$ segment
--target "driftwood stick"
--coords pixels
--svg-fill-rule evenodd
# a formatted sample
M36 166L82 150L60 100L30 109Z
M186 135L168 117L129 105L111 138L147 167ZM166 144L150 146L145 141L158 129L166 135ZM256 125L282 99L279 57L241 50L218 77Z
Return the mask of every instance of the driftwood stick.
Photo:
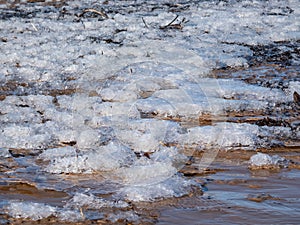
M164 29L172 25L176 20L179 16L177 14L176 16L171 22L164 26L161 26L160 29Z

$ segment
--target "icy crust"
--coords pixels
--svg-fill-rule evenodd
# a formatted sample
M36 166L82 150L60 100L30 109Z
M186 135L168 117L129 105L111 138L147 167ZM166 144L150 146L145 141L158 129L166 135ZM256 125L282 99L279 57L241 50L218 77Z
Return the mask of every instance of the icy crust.
M50 217L55 217L61 221L65 221L78 222L85 220L85 215L81 209L84 207L85 210L93 210L98 209L102 210L106 208L112 208L125 209L130 206L125 201L119 200L113 200L109 201L102 198L97 197L91 194L75 193L73 197L62 207L56 207L41 203L29 202L11 201L5 208L10 215L15 218L30 219L35 221ZM131 213L130 221L134 221L138 219L138 215ZM109 213L105 216L111 221L114 221L115 219L111 213ZM120 212L118 217L121 218L125 216ZM97 216L101 218L105 218L102 214Z
M122 181L125 185L140 186L163 182L165 180L173 176L183 166L187 159L187 157L178 151L178 149L174 147L160 147L160 149L152 154L148 157L142 157L137 160L129 167L121 168L117 170L116 174Z
M97 213L97 218L105 219L112 222L115 222L120 219L125 219L128 221L136 221L139 219L139 215L132 211L127 211L131 206L126 201L134 200L135 201L148 201L165 197L182 196L182 193L186 193L190 186L195 184L189 181L187 181L181 178L171 178L171 179L161 184L157 184L145 187L141 186L137 187L127 187L120 190L115 196L116 199L108 200L98 197L92 194L80 193L75 193L71 199L67 201L65 205L61 207L55 207L47 204L22 201L24 202L16 201L12 201L8 203L5 209L11 216L15 218L30 219L35 221L50 217L56 217L58 220L63 221L79 222L85 220L94 209L103 210L103 213ZM113 213L104 211L112 208L120 210ZM174 188L171 184L177 184L181 188ZM127 200L125 201L117 199L121 197L126 197Z
M217 149L230 150L239 149L250 150L254 150L257 148L268 148L274 146L283 145L282 141L289 137L292 133L291 128L279 127L271 127L265 126L261 127L256 125L244 123L245 124L229 123L218 123L213 126L206 126L190 128L187 130L187 134L183 136L181 143L186 146L195 148L201 150L208 150L213 148Z
M138 100L136 103L137 109L144 114L155 115L164 118L171 118L176 117L182 120L197 120L200 114L210 114L213 116L226 115L226 112L237 112L250 111L263 112L267 110L275 103L290 101L292 101L291 94L287 95L283 92L279 90L272 90L268 88L248 85L243 82L239 81L217 79L208 79L204 78L197 81L199 82L186 82L182 81L182 85L178 88L155 91L150 97Z
M11 215L16 218L29 218L33 220L37 220L39 219L46 218L56 213L56 208L51 206L39 203L35 203L29 202L28 203L24 202L12 202L8 207L8 209Z
M300 24L297 20L299 17L299 5L297 5L297 1L294 0L287 3L273 1L269 2L261 1L245 1L239 2L231 1L227 3L222 1L214 5L208 2L204 3L192 16L193 22L197 24L197 20L202 22L205 25L199 28L202 32L209 31L211 35L215 35L216 39L233 43L262 44L268 42L269 40L276 41L280 41L288 39L295 39L299 38L299 29L296 27ZM281 26L289 20L291 22L282 28ZM226 23L219 19L221 18L226 18ZM271 24L274 26L271 28ZM234 27L234 33L232 31Z
M270 155L262 153L257 153L250 158L249 163L249 168L252 169L263 169L282 168L287 168L289 164L289 161L286 159L277 155L270 156Z
M0 29L6 32L2 35L7 41L1 46L1 73L10 78L15 73L14 80L32 82L33 88L27 90L19 86L15 91L20 93L28 91L35 95L50 83L51 88L65 89L66 85L75 85L71 78L78 78L90 71L87 77L95 77L105 79L119 68L136 62L153 60L169 64L176 65L190 74L194 73L201 74L208 72L207 68L232 66L247 66L247 59L252 53L250 49L244 45L266 44L275 41L299 40L299 3L295 0L286 2L266 1L257 1L203 2L196 4L189 3L190 8L177 13L180 15L174 24L180 23L184 18L189 21L182 24L182 32L170 29L164 31L158 28L167 24L177 15L158 6L153 12L148 11L149 2L139 1L135 3L144 6L139 7L139 11L128 14L116 13L126 9L125 3L118 1L111 2L107 6L101 5L105 10L110 11L109 18L104 20L100 18L82 18L81 22L76 20L75 14L80 14L84 8L98 8L97 2L69 2L65 9L68 13L61 15L59 9L51 8L51 13L35 10L34 7L20 6L20 11L35 11L32 18L21 18L13 17L8 20L2 20ZM124 47L120 49L116 48L110 43L122 43ZM113 12L111 8L120 8ZM102 93L109 97L109 93ZM184 0L181 4L187 4ZM134 98L133 92L130 97ZM145 22L141 20L142 16ZM162 39L167 41L158 41Z
M80 221L84 219L81 215L79 211L75 210L67 209L63 209L45 204L41 203L29 202L24 202L12 201L6 208L8 212L11 216L15 218L30 219L35 221L52 216L56 217L62 221L70 221L75 222Z
M39 156L39 158L50 162L44 170L51 173L59 174L63 173L67 174L72 173L80 173L111 172L105 175L113 177L115 181L125 185L137 185L141 186L161 182L173 176L184 164L184 162L188 159L174 147L169 148L165 147L161 147L156 153L151 154L151 158L144 157L138 158L136 156L133 152L124 147L123 148L111 146L114 144L109 144L109 145L99 149L96 151L92 151L78 154L74 148L65 148L51 149L47 150Z
M300 39L299 20L300 6L298 0L281 1L173 1L183 8L176 12L171 12L169 1L139 1L110 1L100 6L108 14L108 18L89 14L79 17L85 8L100 8L96 1L68 1L64 8L41 7L34 4L17 6L21 16L12 16L1 7L0 39L1 43L0 60L0 159L12 157L8 149L40 150L41 154L36 158L41 172L52 174L101 174L122 187L114 189L113 197L121 201L112 202L87 193L75 193L63 208L33 202L11 202L7 209L13 217L36 220L53 216L69 221L79 221L84 219L79 211L82 206L90 209L117 208L127 208L127 201L151 201L171 197L180 197L192 192L194 187L201 189L199 185L182 177L177 173L187 160L182 149L212 151L216 149L246 149L253 150L259 147L268 147L281 144L295 134L287 127L262 127L250 124L220 123L199 127L199 117L206 114L216 118L226 116L229 112L244 113L268 112L274 105L293 102L293 91L299 92L299 82L291 82L287 91L249 85L241 81L205 78L212 69L231 67L247 67L249 58L254 56L250 46L269 44L275 41L292 42ZM280 163L278 159L268 156L260 157L251 164L266 165ZM137 215L133 213L120 213L114 218L138 219ZM181 122L193 121L193 126L183 127ZM176 16L177 20L168 25Z
M126 182L135 183L146 178L159 179L160 171L163 179L175 173L177 169L173 165L182 166L187 158L179 151L186 147L193 148L197 150L208 150L212 148L227 150L232 149L246 149L253 150L259 147L270 147L274 145L282 145L282 141L292 135L291 129L282 127L261 127L256 125L231 123L218 123L213 126L204 126L185 129L179 127L177 123L150 119L146 119L143 121L131 121L127 124L118 124L113 127L114 134L113 139L119 140L116 142L110 142L106 145L101 145L101 138L97 136L91 139L88 138L96 131L92 130L82 131L77 147L68 147L49 149L40 154L39 158L51 162L44 170L53 173L92 173L98 171L113 171L124 168L118 171L119 175L124 174L123 178ZM137 156L142 153L150 154L149 159L145 157L139 159ZM164 145L176 145L177 147L164 147Z
M50 96L37 95L23 96L9 96L4 100L0 102L2 115L0 119L3 124L0 139L1 146L14 148L41 149L65 143L76 142L80 149L90 148L94 146L99 146L115 137L136 151L153 151L165 138L172 137L171 143L178 134L184 132L177 123L151 119L141 119L146 116L169 119L179 118L183 121L188 120L198 121L200 115L208 113L214 117L226 115L226 112L261 111L268 111L274 104L292 102L293 90L297 90L297 82L291 82L290 90L287 94L282 91L248 85L239 81L203 79L198 83L181 80L182 84L178 89L174 84L172 89L152 91L145 91L151 93L149 97L139 99L133 102L129 98L127 102L104 102L98 97L91 97L81 94L70 96L59 96L55 99Z
M94 151L89 151L86 153L82 153L78 152L75 148L69 147L63 148L49 149L42 153L39 157L44 160L51 160L50 164L44 170L51 173L91 173L97 171L108 171L115 170L121 167L126 166L131 164L135 157L134 153L129 149L124 146L118 145L114 143L111 143L106 146L103 146L98 149Z
M51 145L52 138L47 131L39 129L42 125L32 126L25 126L13 124L12 125L8 125L2 128L2 130L0 140L0 145L3 146L10 148L33 149L43 149L46 147Z
M102 198L99 198L91 194L78 193L74 193L76 194L67 202L66 207L71 208L79 208L84 207L92 209L99 209L107 207L110 208L114 207L121 208L125 208L129 206L127 202L121 200L117 201L109 201Z
M167 142L169 143L174 142L181 134L185 132L177 123L169 121L158 120L154 119L147 119L133 120L127 119L125 121L123 117L121 121L112 121L118 123L113 123L114 132L117 138L121 143L125 144L129 147L136 152L151 152L160 151L162 146Z
M186 195L191 192L193 186L201 191L200 185L195 182L187 180L181 177L177 176L173 176L167 179L162 182L157 181L157 182L150 183L146 185L128 185L120 189L119 194L128 200L133 201L151 201L171 197L180 197Z

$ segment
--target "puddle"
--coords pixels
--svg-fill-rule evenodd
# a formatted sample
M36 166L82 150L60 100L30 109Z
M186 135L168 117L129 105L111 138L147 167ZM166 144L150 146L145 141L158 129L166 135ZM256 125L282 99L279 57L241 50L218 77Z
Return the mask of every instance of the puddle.
M259 223L266 220L271 223L283 223L288 220L291 223L297 223L299 212L298 208L300 204L297 193L299 170L295 169L281 170L271 170L249 171L243 165L245 159L238 156L231 156L230 160L226 160L221 156L216 161L214 166L219 167L226 168L226 171L204 176L202 174L199 179L206 179L206 185L207 189L202 197L198 197L197 203L192 203L175 207L166 207L160 211L160 215L158 224L180 224L184 223L195 224L221 224L244 223L248 224ZM287 151L279 155L284 156L289 153L297 157L299 153L294 153ZM248 152L243 155L254 154Z

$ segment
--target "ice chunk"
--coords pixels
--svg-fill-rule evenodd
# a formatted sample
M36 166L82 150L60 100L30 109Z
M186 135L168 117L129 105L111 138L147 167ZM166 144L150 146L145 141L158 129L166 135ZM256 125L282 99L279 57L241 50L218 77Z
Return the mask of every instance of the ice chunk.
M289 83L289 88L291 93L295 92L293 91L300 92L300 81L292 81L290 82Z
M60 220L64 221L73 222L77 222L85 219L80 212L81 211L77 211L71 210L63 209L58 211L57 216Z
M75 122L77 122L75 116L71 113L73 112L59 111L53 108L50 108L46 110L44 114L45 119L47 119L55 122L58 123L62 124L64 126L68 127L72 126L71 127L75 125Z
M127 145L136 152L153 152L157 150L161 145L163 143L168 139L171 141L173 135L173 139L178 135L179 125L176 123L168 121L152 119L144 119L140 120L126 120L114 126L114 131L118 140Z
M120 212L116 214L115 213L113 214L109 214L107 219L112 222L115 223L120 220L125 220L127 222L132 222L137 221L139 220L139 216L135 212L129 211L127 212Z
M221 97L229 99L245 99L249 101L254 100L267 101L265 100L272 101L278 101L282 102L285 101L286 97L285 93L283 91L276 89L272 89L264 87L253 85L246 84L245 82L228 79L218 79L218 83L219 87L215 90L219 95Z
M64 102L65 106L70 106L73 112L78 112L82 114L87 113L89 113L88 114L93 112L93 106L96 105L100 104L102 101L103 100L99 97L89 97L88 95L82 94L75 94L72 99L71 97L71 102L69 102L69 104L66 102L62 101L61 103L63 103ZM88 93L89 90L84 90ZM60 100L64 100L63 98ZM66 100L68 99L67 97Z
M104 101L115 102L129 102L133 101L137 99L137 95L135 92L127 90L114 90L111 86L110 88L106 88L101 90L100 94L102 98Z
M112 56L105 58L105 56L96 62L97 68L101 68L104 74L116 72L124 68L130 64L134 64L144 62L163 62L168 65L173 67L178 68L183 70L189 74L200 74L207 71L207 70L201 57L192 51L188 49L186 49L178 44L171 43L167 41L154 40L148 39L150 40L142 40L144 41L135 40L134 45L125 45L115 50L117 54L113 64L110 63L113 59Z
M19 136L23 137L25 136L25 137L30 135L31 134L31 130L30 127L20 126L14 125L12 126L8 126L4 128L3 129L3 130L2 134L8 137L21 137Z
M76 144L79 149L89 149L94 148L97 146L97 142L98 144L100 138L99 135L97 131L92 129L86 129L79 133L78 137L76 139Z
M95 115L100 115L104 117L108 117L109 119L114 120L115 118L118 119L118 117L131 118L140 118L140 114L135 105L136 104L128 103L118 103L120 102L113 103L109 102L105 102L99 105L96 105L94 109Z
M57 148L49 149L45 150L44 152L39 155L39 159L40 158L44 160L53 160L55 158L59 157L74 156L76 153L76 149L72 147L68 146L66 147Z
M70 221L74 222L79 221L84 219L80 213L79 211L76 211L68 209L67 207L61 208L54 207L46 204L30 202L23 202L11 201L9 205L6 207L10 215L15 218L23 218L30 219L35 221L41 219L46 218L50 216L54 216L63 221Z
M100 147L98 150L91 153L87 155L88 157L86 162L87 166L94 170L101 171L109 171L114 170L121 167L131 165L136 158L135 154L127 147L123 145L112 142L106 146Z
M7 158L11 157L11 155L8 148L0 148L0 157Z
M67 208L75 208L73 207L79 208L84 207L92 209L100 209L104 207L111 207L124 208L128 207L128 203L125 202L121 200L117 201L109 201L102 198L99 198L91 194L77 193L72 197L74 198L70 199L66 205Z
M27 108L11 107L15 109L11 110L3 115L1 115L1 122L8 123L23 123L21 122L30 123L41 123L42 121L41 117L40 116L36 111L31 108ZM8 106L7 108L9 108Z
M174 147L160 147L159 150L151 154L151 160L155 161L156 162L164 162L164 163L168 162L172 162L172 165L178 169L182 167L186 162L188 159L188 157L181 152L178 148Z
M271 156L267 154L261 153L257 153L251 157L249 161L250 167L251 168L253 169L258 168L265 168L288 167L289 162L284 158L277 155Z
M287 94L289 94L289 99L290 101L294 101L293 96L294 92L300 93L300 82L298 81L293 81L289 82L289 87L287 91Z
M75 148L63 148L61 152L58 151L61 149L50 149L40 155L45 159L51 160L50 164L44 170L51 173L92 173L95 171L109 171L117 169L123 166L130 165L136 156L131 150L124 146L112 142L107 145L99 147L97 150L84 152L85 153L78 152L74 152Z
M127 199L131 201L151 201L163 198L176 197L180 197L189 193L191 190L190 188L194 185L198 186L193 182L178 176L174 176L167 179L162 182L154 183L152 183L148 185L143 185L139 186L133 185L125 186L124 188L120 189L119 194L123 196Z
M69 143L74 142L74 143L76 142L76 138L78 131L75 129L67 129L59 130L61 129L57 129L53 131L53 133L60 143Z
M0 131L0 146L2 146L12 148L17 148L32 149L34 148L39 149L44 148L44 147L49 145L52 140L52 136L46 133L43 134L38 132L38 128L37 130L35 126L22 126L14 124L15 125L8 125L2 128L2 131Z
M40 203L28 202L11 202L7 208L9 212L13 217L18 218L28 218L34 220L38 220L44 218L46 218L52 215L56 215L57 210L56 207L54 207L44 204Z
M217 123L213 126L207 126L188 128L188 133L181 136L180 142L188 146L192 146L203 149L215 148L226 149L238 149L253 150L259 147L268 147L275 146L281 143L285 139L289 137L292 133L290 128L286 127L271 127L265 126L261 127L257 125L244 123L242 124L225 122L223 123Z
M116 172L116 174L126 186L145 186L152 185L164 182L175 175L179 169L180 166L183 166L187 159L187 157L179 153L177 149L173 147L161 147L159 150L152 154L148 157L142 157L137 160L129 167L120 168Z
M256 153L258 154L254 155L250 158L250 162L251 166L258 166L271 165L273 164L273 160L272 157L267 154L260 153Z
M92 172L91 168L86 165L87 156L86 155L84 156L73 156L58 158L54 158L51 162L44 170L50 173L58 173L56 174L65 173L92 173Z
M226 123L218 123L214 126L208 126L196 127L188 129L188 133L182 136L183 139L182 142L189 146L193 146L195 145L201 148L205 149L210 148L233 149L237 148L246 149L252 149L256 147L258 136L259 129L257 125L246 124Z
M268 88L246 84L245 82L239 81L220 79L213 79L203 78L196 83L195 84L196 79L192 82L185 80L181 82L180 88L173 89L159 90L155 91L150 97L137 100L136 105L139 110L144 114L158 117L159 118L179 118L182 120L197 120L201 114L210 114L214 116L225 115L229 112L238 112L267 110L272 102L285 102L287 97L283 91L279 90L272 90Z
M162 182L163 181L174 175L177 171L177 169L173 166L171 162L153 162L149 160L142 158L137 161L135 165L133 165L130 167L126 168L122 168L117 171L117 175L121 177L122 181L126 184L129 184L133 186L141 186L156 183Z
M24 102L24 104L27 104L32 107L42 112L46 110L48 108L53 106L52 100L53 102L53 98L52 96L40 95L29 95L27 96L22 96L21 98Z

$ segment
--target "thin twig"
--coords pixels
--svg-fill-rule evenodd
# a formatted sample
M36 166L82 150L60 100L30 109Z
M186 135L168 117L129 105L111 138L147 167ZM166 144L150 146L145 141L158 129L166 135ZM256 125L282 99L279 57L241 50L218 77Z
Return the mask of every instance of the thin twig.
M30 23L35 31L39 31L38 30L36 27L33 23Z
M164 26L160 26L160 29L164 29L170 26L176 21L179 16L177 14L176 16L171 22Z
M79 15L82 16L86 13L90 12L95 13L103 17L104 18L108 19L109 18L107 14L101 11L100 11L93 9L84 9L86 10L82 10L84 11Z
M148 26L143 17L142 16L142 20L146 28L148 28Z

